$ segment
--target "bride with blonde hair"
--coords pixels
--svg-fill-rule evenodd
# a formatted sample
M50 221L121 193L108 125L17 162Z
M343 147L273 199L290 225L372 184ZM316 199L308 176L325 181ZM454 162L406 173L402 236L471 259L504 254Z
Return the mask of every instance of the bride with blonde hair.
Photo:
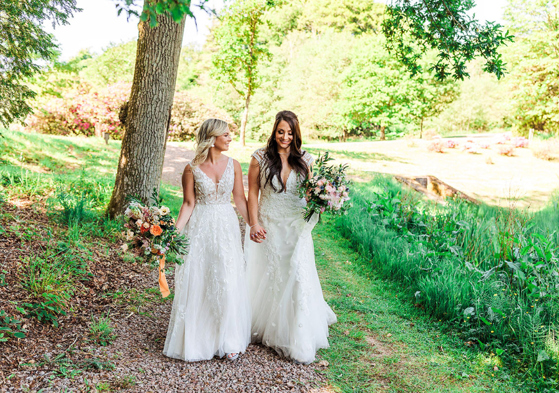
M251 317L247 289L244 260L238 218L231 204L231 193L239 213L248 223L247 203L244 192L241 167L237 161L222 154L229 149L231 137L227 122L217 119L207 119L201 126L196 137L197 145L195 158L186 166L182 177L183 189L183 201L177 221L177 229L187 235L190 241L190 248L183 265L177 266L175 274L175 295L164 350L165 356L190 361L208 360L217 355L234 361L246 348L250 342Z

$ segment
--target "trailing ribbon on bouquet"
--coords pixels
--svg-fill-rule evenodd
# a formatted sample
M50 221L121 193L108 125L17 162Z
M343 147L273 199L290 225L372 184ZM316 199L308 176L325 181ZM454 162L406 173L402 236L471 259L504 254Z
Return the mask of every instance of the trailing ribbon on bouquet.
M164 271L165 265L165 255L163 255L159 260L159 288L163 298L165 298L170 295L170 291L167 282Z

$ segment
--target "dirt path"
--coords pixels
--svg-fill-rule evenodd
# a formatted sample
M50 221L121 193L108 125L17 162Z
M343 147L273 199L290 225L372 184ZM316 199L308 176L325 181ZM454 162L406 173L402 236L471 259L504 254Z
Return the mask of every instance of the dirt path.
M194 158L194 151L169 143L167 146L165 156L162 175L162 181L175 186L181 187L181 178L186 164ZM248 181L246 176L243 176L243 183L245 187L245 191L248 190Z

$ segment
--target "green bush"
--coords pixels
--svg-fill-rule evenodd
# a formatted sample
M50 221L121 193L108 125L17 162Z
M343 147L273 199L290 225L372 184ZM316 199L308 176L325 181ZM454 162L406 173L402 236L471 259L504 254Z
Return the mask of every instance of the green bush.
M521 360L537 375L557 379L559 359L556 355L559 313L559 245L555 225L558 218L556 204L549 208L547 213L530 214L522 211L452 202L443 207L421 201L392 182L379 177L372 186L364 187L354 195L354 209L338 220L341 232L382 276L402 283L428 313L455 326L463 335L465 340L487 345L494 351L499 350L503 361Z

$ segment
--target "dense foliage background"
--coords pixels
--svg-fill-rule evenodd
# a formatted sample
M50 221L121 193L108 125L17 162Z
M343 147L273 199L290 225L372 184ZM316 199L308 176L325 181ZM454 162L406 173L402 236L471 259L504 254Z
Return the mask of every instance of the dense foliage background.
M501 80L483 71L482 61L469 62L467 70L471 76L463 81L438 81L427 66L414 76L386 48L386 40L381 31L385 5L371 1L344 0L339 1L308 0L269 8L262 14L263 22L258 32L258 50L268 53L256 63L258 82L252 94L246 134L250 139L263 140L269 132L275 113L288 108L299 115L306 138L343 139L355 137L379 137L412 134L416 136L455 134L505 129L528 135L530 129L545 136L556 135L559 130L559 60L557 46L559 29L558 0L543 1L510 0L505 11L506 28L515 35L515 41L501 49L509 73ZM134 41L107 48L104 53L97 55L84 52L67 63L52 61L47 72L33 79L33 88L39 93L35 103L35 114L27 120L34 130L51 133L93 134L94 130L106 132L117 138L122 133L117 114L127 95L106 93L115 90L121 91L132 80L136 46ZM223 78L216 75L213 59L222 51L212 33L203 47L183 47L177 85L178 92L173 117L172 138L190 139L197 124L192 118L200 119L208 115L228 118L240 126L246 99L229 81L234 75ZM88 115L76 118L80 101L89 102ZM215 19L212 32L222 31L222 23ZM434 63L435 55L428 52L425 62ZM237 81L246 78L243 69L239 68ZM229 47L227 56L236 56ZM102 115L111 110L114 115Z

